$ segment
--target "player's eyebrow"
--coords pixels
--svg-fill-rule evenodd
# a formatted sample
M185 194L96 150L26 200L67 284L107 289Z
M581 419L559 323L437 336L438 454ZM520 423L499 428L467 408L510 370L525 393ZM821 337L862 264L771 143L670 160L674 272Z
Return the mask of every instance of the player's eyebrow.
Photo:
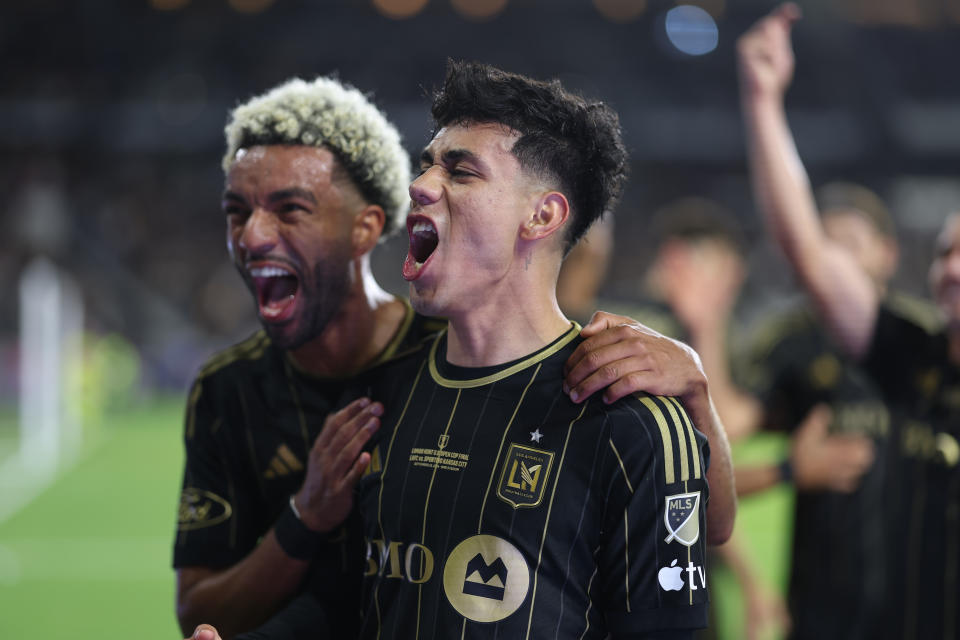
M306 200L316 205L317 200L314 194L309 190L299 187L291 187L272 192L267 197L267 201L273 203L292 198L298 198Z
M441 155L441 160L444 165L449 167L456 164L461 161L465 160L475 165L481 169L485 169L486 165L478 155L468 149L458 148L445 150ZM421 153L420 160L421 165L432 165L434 162L434 155L428 148Z
M225 190L222 196L222 201L229 201L246 202L246 200L243 196L236 192L229 190Z

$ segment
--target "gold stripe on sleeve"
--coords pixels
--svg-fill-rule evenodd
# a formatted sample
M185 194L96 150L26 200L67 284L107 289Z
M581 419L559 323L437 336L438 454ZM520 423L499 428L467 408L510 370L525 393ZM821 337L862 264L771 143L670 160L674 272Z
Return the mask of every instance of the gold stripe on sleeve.
M613 439L608 440L610 448L611 448L616 458L624 477L624 479L631 494L633 494L634 490L630 481L628 474L625 469L624 462L623 464L622 458L612 440Z
M694 478L699 479L703 476L700 463L700 452L689 416L686 411L676 398L672 397L666 398L675 405L685 425L688 438L691 446L691 450L694 469Z
M665 480L666 484L673 484L675 481L674 461L672 439L666 420L662 412L653 399L648 396L640 396L639 399L650 411L656 421L661 433L664 457L664 464Z
M673 426L677 436L680 460L680 479L687 482L690 478L689 461L688 455L687 440L682 423L673 404L666 397L658 396L658 398L664 405L670 415Z

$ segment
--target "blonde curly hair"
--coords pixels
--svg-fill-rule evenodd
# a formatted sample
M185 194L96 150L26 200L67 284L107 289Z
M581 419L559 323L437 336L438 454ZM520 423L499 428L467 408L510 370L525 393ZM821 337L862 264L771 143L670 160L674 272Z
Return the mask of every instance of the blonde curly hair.
M227 172L239 150L258 145L302 145L328 148L334 153L358 189L369 202L382 206L386 215L383 237L387 236L401 226L409 202L410 160L401 143L398 131L374 105L355 88L328 77L320 77L310 82L295 78L249 100L232 111L225 131L227 148L221 165Z

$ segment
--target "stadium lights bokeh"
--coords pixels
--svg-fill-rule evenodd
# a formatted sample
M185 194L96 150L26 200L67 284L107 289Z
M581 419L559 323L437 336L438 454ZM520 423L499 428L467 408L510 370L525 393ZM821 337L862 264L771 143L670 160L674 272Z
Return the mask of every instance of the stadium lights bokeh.
M712 16L706 11L698 6L688 5L680 5L669 10L666 15L665 24L666 34L669 40L679 51L692 56L704 55L714 50L717 46L719 39L718 27Z
M372 0L373 6L383 15L392 19L408 19L418 14L426 5L429 0Z

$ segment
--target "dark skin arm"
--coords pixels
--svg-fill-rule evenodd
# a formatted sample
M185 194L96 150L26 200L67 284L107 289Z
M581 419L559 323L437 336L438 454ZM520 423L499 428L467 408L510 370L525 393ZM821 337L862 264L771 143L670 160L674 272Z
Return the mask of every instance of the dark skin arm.
M599 311L581 333L586 339L567 360L564 388L574 402L580 402L602 389L604 402L611 403L630 394L642 391L656 395L674 396L680 399L697 428L707 437L711 452L711 461L707 476L711 497L707 511L707 538L709 544L723 544L732 533L736 510L736 499L729 442L709 392L707 379L699 357L689 346L658 333L630 318Z
M185 567L177 571L177 615L184 635L202 621L213 622L225 637L230 638L243 631L257 627L268 619L284 601L298 590L309 566L308 562L290 557L280 546L271 528L256 548L243 560L225 570L216 570L205 567ZM318 532L328 532L336 528L347 516L352 506L353 488L369 461L369 454L360 451L378 426L383 407L362 397L338 412L328 416L324 427L311 450L304 484L294 499L306 527Z

